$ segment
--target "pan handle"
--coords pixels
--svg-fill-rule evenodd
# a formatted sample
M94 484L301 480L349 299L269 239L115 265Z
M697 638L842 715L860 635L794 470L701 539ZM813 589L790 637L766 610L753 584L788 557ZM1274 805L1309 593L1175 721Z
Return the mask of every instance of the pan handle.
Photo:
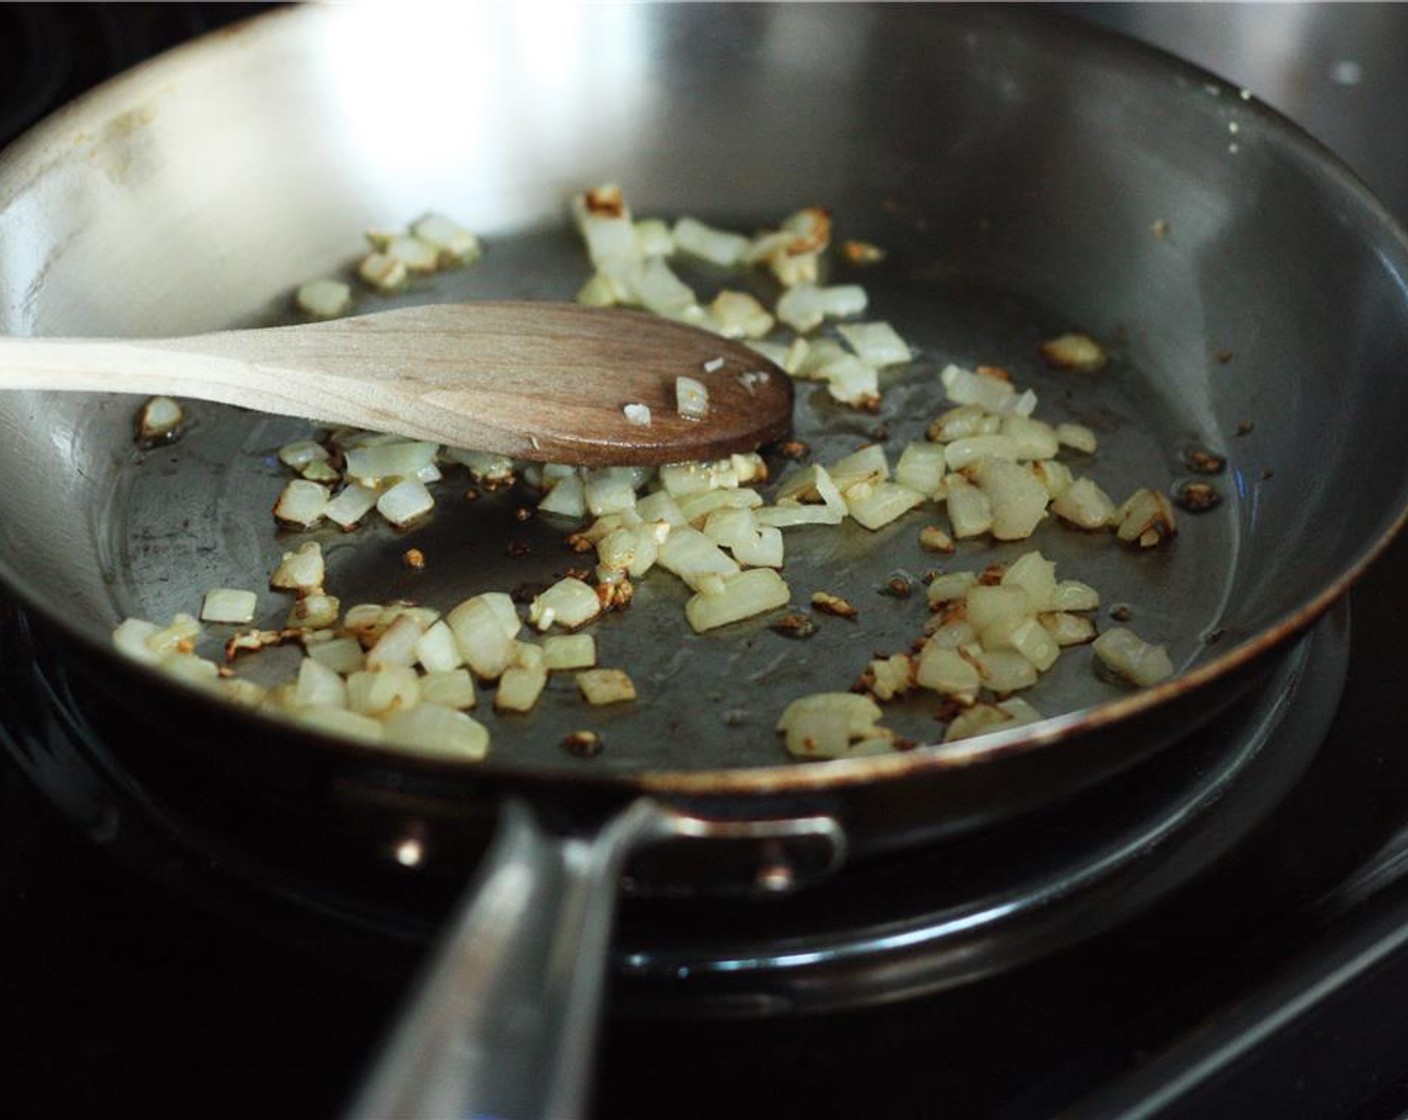
M496 838L447 938L442 943L349 1114L352 1120L389 1120L393 1118L569 1118L583 1115L619 877L627 855L636 845L673 830L673 812L651 800L641 798L610 820L593 838L562 837L542 827L527 804L513 799L505 804Z

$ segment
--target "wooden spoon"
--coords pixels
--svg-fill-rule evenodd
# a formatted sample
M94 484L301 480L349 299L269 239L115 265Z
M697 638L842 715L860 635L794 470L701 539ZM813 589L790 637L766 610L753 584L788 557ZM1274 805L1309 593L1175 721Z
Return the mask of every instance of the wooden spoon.
M646 313L539 301L428 305L312 324L159 339L0 338L0 389L108 391L195 398L537 460L594 466L714 459L782 437L791 422L791 378L747 346ZM688 420L677 412L676 381L681 375L697 379L708 388L708 417ZM624 410L631 403L648 407L650 424L633 423Z

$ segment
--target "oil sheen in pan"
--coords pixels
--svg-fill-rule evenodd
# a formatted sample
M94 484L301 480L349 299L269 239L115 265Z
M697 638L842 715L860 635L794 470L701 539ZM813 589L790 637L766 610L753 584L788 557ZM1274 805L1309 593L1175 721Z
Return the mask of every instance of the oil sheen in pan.
M813 638L792 641L769 630L770 615L700 636L691 633L681 611L689 592L672 575L658 570L637 581L634 605L595 624L601 665L627 669L640 692L637 702L592 709L580 699L570 674L556 675L533 714L498 716L484 688L475 715L491 727L493 763L680 770L779 764L785 757L772 726L785 703L804 692L848 689L872 656L909 649L928 616L921 584L908 599L882 593L890 576L983 567L1036 548L1057 562L1059 576L1087 581L1102 593L1101 624L1114 603L1131 608L1130 624L1147 640L1167 643L1177 668L1197 661L1219 624L1236 558L1237 494L1228 492L1219 508L1202 516L1181 515L1175 541L1144 553L1121 547L1110 534L1089 535L1049 520L1025 543L962 542L952 557L925 552L918 541L921 526L944 519L931 504L872 534L855 524L787 530L785 578L801 611L816 590L842 595L860 609L855 622L819 614ZM328 556L328 588L344 605L406 599L445 609L474 593L552 579L587 560L563 546L568 524L548 516L519 521L514 511L535 506L532 491L517 487L465 501L466 475L449 467L430 521L403 534L374 521L349 535L330 527L307 534L277 531L269 512L288 476L274 455L280 445L313 432L313 426L193 402L193 425L184 438L155 452L134 456L108 510L116 614L164 620L178 610L195 612L206 589L217 584L260 591L259 626L281 626L291 601L266 587L280 554L306 538L319 540ZM1096 455L1061 454L1074 472L1094 478L1118 502L1139 486L1168 490L1184 471L1179 455L1192 443L1212 444L1177 404L1160 396L1157 372L1130 365L1117 338L1105 337L1113 360L1097 374L1057 373L1042 367L1039 343L1070 329L1095 330L1012 292L953 278L913 275L882 265L864 270L835 270L830 280L863 283L871 299L864 318L889 320L916 351L916 361L882 376L883 400L878 416L837 405L814 383L798 382L797 436L811 447L811 461L828 463L881 437L891 462L947 406L937 374L947 363L1003 365L1019 387L1037 391L1039 419L1086 423L1100 438ZM439 276L391 299L361 292L358 311L402 303L483 298L570 299L590 270L572 233L555 229L491 241L479 265ZM1045 716L1073 710L1119 695L1120 687L1097 677L1088 647L1070 649L1025 697ZM933 695L887 707L887 724L920 743L939 736ZM602 733L608 749L596 760L568 760L558 743L582 728ZM736 273L680 267L701 295L742 284ZM260 654L267 664L242 663L241 672L288 671L298 654L290 649ZM288 321L288 294L278 293L263 321ZM401 557L413 545L426 556L424 571L410 571ZM766 304L776 297L764 280L748 280ZM212 650L224 639L224 628L208 627ZM773 457L774 479L794 467Z

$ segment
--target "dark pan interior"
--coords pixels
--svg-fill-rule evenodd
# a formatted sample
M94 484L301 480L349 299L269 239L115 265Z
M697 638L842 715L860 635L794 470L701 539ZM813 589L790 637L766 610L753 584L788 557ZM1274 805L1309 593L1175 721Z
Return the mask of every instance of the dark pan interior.
M522 16L500 8L457 16L482 43L473 72L385 48L401 32L371 14L308 9L284 13L146 68L34 133L0 163L0 322L9 333L155 335L287 319L288 292L303 279L348 268L365 226L400 224L431 208L447 210L485 238L484 262L415 287L400 299L571 298L589 271L564 215L570 192L605 180L622 182L639 216L694 215L730 228L761 228L812 202L834 210L839 236L869 239L890 251L875 269L831 271L870 290L869 318L888 319L920 351L917 362L890 380L879 417L839 409L800 385L799 431L824 463L884 433L892 460L943 406L936 373L948 362L1001 364L1041 396L1040 417L1089 423L1102 439L1097 456L1069 458L1118 499L1140 484L1168 489L1185 476L1184 451L1204 447L1228 456L1220 508L1183 519L1177 541L1143 556L1050 524L1021 546L965 546L942 566L976 568L1036 548L1132 611L1141 636L1167 643L1179 669L1210 676L1308 617L1375 551L1404 508L1408 465L1394 438L1408 407L1408 317L1400 231L1331 158L1239 92L1142 50L1028 12L950 7L657 6L572 13L574 53L549 65ZM300 537L276 532L268 512L284 480L272 452L311 426L198 403L187 435L168 449L137 451L130 399L16 393L0 397L0 577L104 658L109 628L126 614L164 620L216 585L262 588L279 554ZM600 624L603 662L631 670L643 696L632 708L588 713L563 679L533 716L495 719L493 767L578 770L556 745L565 732L592 725L612 748L596 763L631 772L769 766L784 761L771 724L790 697L849 686L871 655L906 648L923 626L924 603L881 595L886 577L936 566L916 541L923 512L883 530L789 531L787 577L799 605L816 589L845 595L862 608L858 624L827 618L810 642L786 641L757 621L694 637L681 618L684 589L663 572L642 580L633 609ZM472 593L548 578L576 561L561 546L562 525L514 520L521 493L464 502L452 474L433 521L412 533L318 531L330 558L329 587L347 603L407 597L445 608ZM1126 692L1093 674L1088 650L1073 651L1029 696L1050 716L1118 703ZM1108 341L1115 361L1094 378L1043 370L1036 345L1071 328ZM887 721L921 742L934 733L933 705L910 704ZM261 621L280 622L288 600L263 591ZM400 555L412 543L428 556L426 572L408 572ZM698 268L689 275L707 292L723 278ZM509 540L531 545L528 558L507 556Z

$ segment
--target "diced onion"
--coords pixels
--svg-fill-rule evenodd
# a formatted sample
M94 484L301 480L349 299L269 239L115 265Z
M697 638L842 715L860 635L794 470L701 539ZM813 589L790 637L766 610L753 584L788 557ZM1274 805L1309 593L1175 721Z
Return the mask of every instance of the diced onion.
M543 640L543 663L551 671L586 669L595 666L597 657L595 636L587 632L563 635L550 635Z
M707 418L710 410L708 388L697 379L685 376L678 376L675 383L677 411L681 417L691 420L702 420Z
M317 660L306 656L300 663L293 703L300 707L345 708L347 704L347 687L343 677L334 670Z
M205 593L199 619L206 622L243 624L252 621L257 607L257 596L253 591L223 588L214 588Z
M476 762L486 757L489 744L489 732L484 726L462 711L432 703L422 703L408 710L395 711L383 721L385 739L399 747L443 759Z
M541 664L532 666L512 666L506 669L499 682L494 699L494 706L497 711L528 712L535 706L546 685L548 674L547 668Z
M1083 529L1094 530L1108 527L1116 515L1116 507L1107 494L1092 480L1083 477L1075 480L1056 498L1051 502L1051 511L1063 520Z
M335 318L344 314L350 309L352 302L351 288L346 283L331 279L315 279L300 285L295 298L299 309L311 316L323 319Z
M695 632L702 632L784 606L790 600L790 588L772 568L761 567L721 577L721 587L715 591L700 590L685 604L686 617Z
M392 255L379 252L373 252L364 257L358 267L358 274L367 284L381 291L392 291L404 285L408 277L408 270L405 262Z
M276 589L306 593L323 587L326 578L325 563L320 544L315 541L307 541L291 552L283 553L280 563L270 577L270 586Z
M329 502L329 495L326 487L304 479L294 479L285 486L274 508L274 515L280 522L304 528L312 527L324 518Z
M443 214L431 212L411 226L411 233L419 240L437 250L440 264L460 264L471 263L480 257L482 251L478 239L474 234Z
M376 505L379 495L377 490L358 483L352 483L341 490L330 500L325 510L325 516L343 529L350 529L356 526Z
M379 496L376 503L377 511L392 525L402 527L422 517L434 508L434 500L425 485L417 478L404 478Z
M946 470L945 449L941 444L926 442L911 442L903 449L895 469L895 480L902 485L931 497L942 492Z
M853 498L848 496L846 502L849 513L854 520L867 529L876 530L894 521L924 502L926 496L920 492L890 481L881 481L874 484L866 494Z
M528 614L529 620L539 631L546 631L555 624L571 630L595 618L601 611L601 603L594 589L580 579L569 577L557 582L532 600Z
M352 448L346 451L344 472L346 476L373 487L385 482L418 477L421 471L432 465L439 450L439 444L422 441L395 440L390 442Z
M434 705L461 710L473 709L476 705L477 698L472 676L467 669L459 668L450 670L429 671L420 678L420 691L423 705Z
M425 630L417 639L414 645L415 660L428 672L442 672L456 669L464 664L464 657L448 624L443 620L439 620Z
M688 216L676 220L672 233L675 246L680 250L723 267L732 267L742 262L751 245L750 239L740 234L716 229Z
M598 668L585 670L577 674L576 681L579 689L587 703L596 706L635 700L637 696L634 684L624 671L614 668Z
M419 702L419 680L413 669L403 666L388 665L376 671L364 670L355 672L347 678L347 706L362 714L381 718L393 712L413 707Z
M1107 668L1139 686L1151 686L1173 675L1173 666L1164 646L1150 644L1142 640L1131 629L1116 627L1105 632L1095 639L1092 646L1094 653Z
M168 396L154 396L146 401L139 413L137 422L138 438L144 444L158 443L167 441L174 437L184 419L184 411L178 401Z
M837 330L858 356L869 365L880 368L912 361L910 348L888 322L879 321L864 323L849 323L840 325Z

